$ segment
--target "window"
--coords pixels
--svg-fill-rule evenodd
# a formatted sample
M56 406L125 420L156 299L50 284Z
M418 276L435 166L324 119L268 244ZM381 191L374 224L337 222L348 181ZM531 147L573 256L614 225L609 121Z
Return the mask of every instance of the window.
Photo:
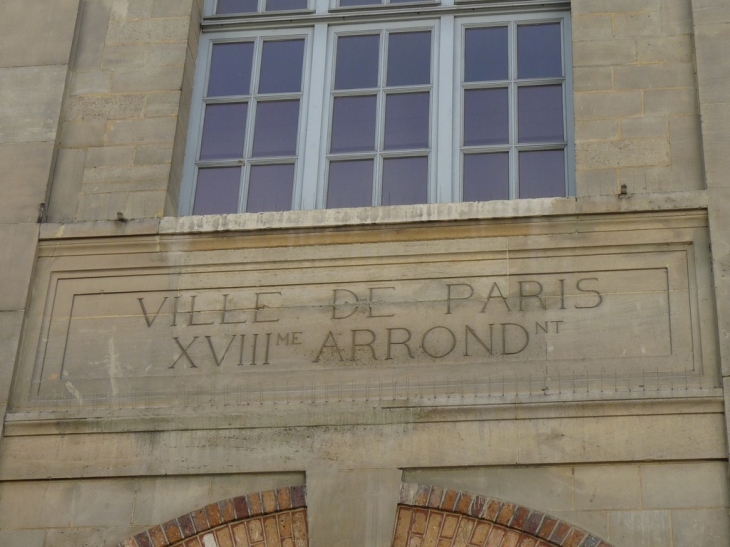
M493 14L489 2L469 2L467 6L393 0L256 0L218 0L209 4L200 48L186 158L181 214L205 214L567 196L572 193L573 171L570 38L567 12L544 11L523 1L519 12ZM302 10L313 6L317 9L288 17L279 10Z

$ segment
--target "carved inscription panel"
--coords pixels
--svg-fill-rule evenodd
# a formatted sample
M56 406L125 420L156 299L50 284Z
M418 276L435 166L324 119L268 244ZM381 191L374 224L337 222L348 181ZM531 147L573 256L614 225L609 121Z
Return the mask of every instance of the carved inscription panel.
M34 329L29 330L23 357L30 374L29 399L79 398L92 393L124 397L143 389L162 394L178 391L193 383L211 381L219 387L234 388L262 378L293 385L320 382L363 382L382 377L459 376L471 377L517 371L557 371L564 375L579 369L584 372L694 369L699 361L686 251L679 249L642 253L577 253L571 257L483 252L448 252L448 246L433 246L439 252L398 255L398 245L381 245L381 257L364 248L348 258L270 260L251 261L251 253L199 254L204 260L171 264L169 260L137 267L104 267L102 256L86 270L53 268L41 258L47 290L44 298L33 301Z

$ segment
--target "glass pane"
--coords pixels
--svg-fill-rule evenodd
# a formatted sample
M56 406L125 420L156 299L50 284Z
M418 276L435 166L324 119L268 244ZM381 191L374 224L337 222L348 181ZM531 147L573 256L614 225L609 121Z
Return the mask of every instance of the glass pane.
M520 87L518 93L519 142L524 143L531 142L564 141L563 120L563 105L562 86L548 86Z
M214 104L206 106L200 155L200 160L234 159L243 157L243 147L245 132L247 112L247 103L233 103L231 104Z
M409 93L405 94L396 94L388 95L386 101L385 132L385 150L393 150L427 148L429 141L429 93Z
M300 10L306 9L308 8L308 4L307 0L266 0L266 11Z
M363 151L373 151L375 146L376 104L377 100L376 96L368 96L364 97L345 97L335 98L334 103L330 152L335 153Z
M216 13L221 14L249 13L258 11L258 0L218 0L218 3Z
M474 28L465 30L465 82L504 80L508 79L508 27L493 27L491 28Z
M374 160L364 160L333 162L330 164L327 193L327 208L350 207L363 207L372 205L373 166Z
M392 4L409 3L418 2L430 2L435 0L390 0L391 5Z
M241 173L241 167L225 167L221 168L199 169L193 211L194 215L211 214L223 214L234 213L238 211L239 192Z
M288 156L296 154L299 112L299 100L290 100L286 101L279 101L259 102L257 107L253 151L253 156L259 157L268 156Z
M345 7L365 5L377 5L381 4L381 0L340 0L339 5L341 7Z
M304 47L304 40L274 41L264 41L261 65L261 69L258 93L272 93L301 92L301 87Z
M504 144L509 142L509 101L507 88L499 88L495 89L464 90L464 146L482 145Z
M335 89L346 89L373 88L378 86L379 41L380 43L380 35L367 35L365 36L350 36L338 37L335 82Z
M519 198L557 197L566 196L564 150L551 150L549 151L541 151L519 152L519 159L520 178L519 185Z
M390 158L383 161L382 194L381 205L401 205L426 203L428 198L428 157L416 157L414 158Z
M242 43L218 44L213 45L209 83L207 96L211 97L235 95L248 95L250 91L253 49L253 43Z
M463 202L476 201L503 200L509 199L509 153L478 154L464 155L463 174Z
M556 77L562 77L562 43L560 23L549 23L551 24L528 25L518 25L518 77L522 79L527 78Z
M431 32L393 33L389 35L388 58L387 85L392 86L430 84L431 56Z
M281 164L279 165L256 165L251 167L246 212L284 211L291 210L294 173L294 164Z

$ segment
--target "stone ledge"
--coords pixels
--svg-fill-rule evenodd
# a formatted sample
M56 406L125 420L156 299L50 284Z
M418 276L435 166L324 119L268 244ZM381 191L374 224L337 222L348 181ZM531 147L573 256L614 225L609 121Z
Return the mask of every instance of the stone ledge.
M40 240L56 240L95 237L243 232L285 229L319 229L392 225L425 222L520 219L524 218L629 213L706 209L708 205L708 198L705 191L671 193L635 194L623 199L613 196L599 196L584 198L555 198L500 201L335 209L323 209L279 212L173 217L158 219L132 219L122 222L113 220L59 224L50 223L41 225Z

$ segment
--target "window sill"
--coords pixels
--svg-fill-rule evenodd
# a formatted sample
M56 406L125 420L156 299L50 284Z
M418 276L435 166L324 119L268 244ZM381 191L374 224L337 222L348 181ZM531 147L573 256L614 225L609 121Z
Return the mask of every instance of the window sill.
M397 225L432 222L495 220L546 217L707 209L708 199L705 191L668 193L634 194L622 199L617 196L597 196L577 198L555 198L463 203L454 203L344 209L316 210L176 217L131 220L124 222L110 220L61 224L50 223L41 225L40 240L56 240L93 237L189 234L204 233L247 232L283 229L331 229L335 228Z

